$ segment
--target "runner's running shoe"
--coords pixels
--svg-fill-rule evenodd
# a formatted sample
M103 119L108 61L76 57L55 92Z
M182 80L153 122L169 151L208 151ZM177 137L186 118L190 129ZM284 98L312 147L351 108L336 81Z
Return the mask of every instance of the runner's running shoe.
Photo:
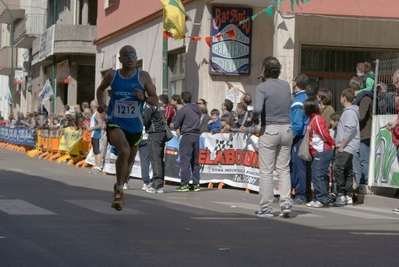
M114 199L112 203L111 207L118 211L120 211L122 210L124 206L125 198L123 191L118 189L114 191Z

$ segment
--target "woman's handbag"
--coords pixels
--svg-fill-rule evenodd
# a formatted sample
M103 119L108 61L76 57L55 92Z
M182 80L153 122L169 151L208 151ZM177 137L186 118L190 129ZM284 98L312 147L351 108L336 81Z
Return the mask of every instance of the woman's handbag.
M301 144L298 151L298 157L306 161L312 161L312 156L309 149L309 132L311 129L311 122L318 117L316 115L309 123L307 127L306 128L306 132Z
M159 108L159 113L161 114L163 121L165 127L166 139L167 142L171 140L174 136L170 128L167 123L162 110L160 109Z

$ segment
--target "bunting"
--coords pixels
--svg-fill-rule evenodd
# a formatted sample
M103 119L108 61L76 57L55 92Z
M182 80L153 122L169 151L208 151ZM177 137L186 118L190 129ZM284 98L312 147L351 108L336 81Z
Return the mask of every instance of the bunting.
M172 37L177 40L184 38L188 38L192 41L198 41L205 40L206 44L211 48L211 41L214 36L220 42L222 35L227 34L233 41L235 38L235 33L234 28L244 24L250 20L253 21L255 20L257 16L263 13L267 14L270 18L273 18L273 9L277 9L285 0L273 0L270 5L259 12L255 14L250 17L244 19L230 29L224 32L218 33L217 35L204 37L196 36L188 36L184 35L184 25L180 35L176 35L172 28L168 30L165 26L166 19L164 14L164 32L163 36L164 40ZM160 0L164 7L164 13L167 6L174 5L173 2L177 5L182 6L182 11L185 15L184 7L179 0ZM295 4L300 7L302 3L303 4L308 3L311 1L309 0L290 0L290 6L291 10L294 10ZM178 37L179 39L175 38Z

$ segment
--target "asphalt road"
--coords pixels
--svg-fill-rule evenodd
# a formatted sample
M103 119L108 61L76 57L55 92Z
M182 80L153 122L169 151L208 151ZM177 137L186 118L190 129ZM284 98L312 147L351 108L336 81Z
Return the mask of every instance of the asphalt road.
M278 218L278 205L273 203L276 214L275 218L258 218L253 215L258 206L258 194L246 194L243 190L231 189L209 189L204 186L200 192L179 193L173 192L176 186L166 185L164 194L147 194L141 190L142 182L136 178L130 181L131 190L126 190L126 205L122 212L118 212L110 208L115 177L89 174L88 170L35 158L0 148L0 266L147 266L343 266L397 266L396 254L399 247L399 216L391 213L392 207L378 209L363 205L345 208L314 209L295 205L291 219Z

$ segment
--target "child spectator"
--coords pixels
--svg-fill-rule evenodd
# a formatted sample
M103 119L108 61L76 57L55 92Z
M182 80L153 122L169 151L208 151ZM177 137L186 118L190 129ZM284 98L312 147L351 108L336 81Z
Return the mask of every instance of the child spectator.
M330 130L330 134L334 139L336 135L336 131L339 119L340 119L341 113L342 112L334 112L332 115L331 113L330 120L331 118L330 123L331 127Z
M0 117L0 126L5 126L5 122L3 117L1 115Z
M330 163L333 156L333 146L335 146L335 142L330 135L326 121L321 116L318 101L314 98L304 100L303 108L305 116L306 114L310 119L307 128L309 135L309 149L312 156L311 169L312 167L312 179L314 190L314 196L312 200L305 205L309 207L320 208L327 207L330 201L328 195L327 189L328 179L327 175Z
M218 109L213 109L211 112L211 121L210 119L207 126L207 130L211 132L213 134L218 133L222 128L222 126L220 118L219 119L220 113Z
M363 63L358 63L357 68L357 73L358 77L361 77L363 81L363 87L359 90L355 92L356 99L355 100L353 104L358 106L361 100L364 96L368 96L373 99L373 93L375 78L375 74L373 73L371 64L369 62L365 62Z
M232 129L233 121L229 115L227 114L226 114L222 116L220 120L221 122L222 129L221 129L220 133L228 133L232 132Z
M336 152L333 167L333 171L337 186L337 190L338 194L334 203L333 204L338 207L347 206L353 206L353 200L351 196L352 192L354 174L353 176L353 163L352 165L353 156L358 150L360 146L359 108L358 106L352 104L355 96L353 89L349 88L344 90L341 94L340 102L344 108L343 112L337 126L337 131L335 140L336 144Z

